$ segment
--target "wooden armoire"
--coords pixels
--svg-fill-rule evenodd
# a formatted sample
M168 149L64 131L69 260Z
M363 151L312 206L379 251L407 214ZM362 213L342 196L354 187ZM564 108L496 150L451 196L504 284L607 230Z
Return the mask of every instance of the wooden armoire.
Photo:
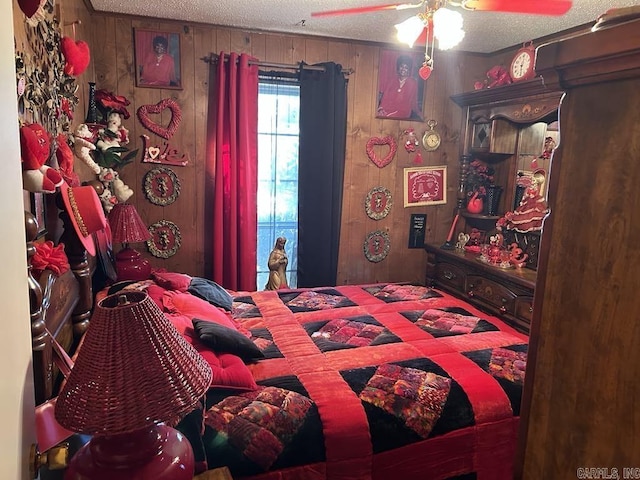
M640 8L612 11L593 31L540 46L537 51L536 70L550 87L556 86L566 92L560 106L560 142L552 157L548 199L551 212L543 227L531 329L530 350L522 411L519 453L516 465L517 477L527 479L610 478L639 478L640 452ZM601 476L584 476L585 472Z

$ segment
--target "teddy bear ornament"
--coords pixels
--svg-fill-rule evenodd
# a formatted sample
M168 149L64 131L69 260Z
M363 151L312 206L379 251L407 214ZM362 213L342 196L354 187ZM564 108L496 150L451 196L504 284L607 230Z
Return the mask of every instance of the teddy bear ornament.
M20 127L20 141L21 149L23 188L28 191L35 193L54 193L58 187L62 185L64 181L62 176L59 171L45 164L50 156L51 139L48 132L38 123L33 123L24 125Z

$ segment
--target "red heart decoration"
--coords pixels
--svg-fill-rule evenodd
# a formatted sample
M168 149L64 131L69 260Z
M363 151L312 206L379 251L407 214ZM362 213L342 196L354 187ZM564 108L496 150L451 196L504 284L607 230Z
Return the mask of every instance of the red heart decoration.
M387 136L383 138L373 137L367 142L366 147L367 154L370 160L380 168L382 168L390 163L395 155L397 150L397 144L394 138L390 136ZM382 160L375 155L374 147L381 145L389 145L389 152Z
M420 68L419 71L419 75L423 80L427 80L430 76L433 70L433 68L427 64L423 64Z
M61 50L65 58L64 73L70 76L79 76L85 71L89 64L90 58L90 53L88 44L83 41L75 42L71 37L63 37L61 41Z
M181 120L181 111L179 105L173 99L167 98L154 105L142 105L137 111L137 116L144 127L159 136L168 140L172 136L173 136ZM165 128L151 121L148 114L157 114L166 109L170 109L172 116L169 125Z

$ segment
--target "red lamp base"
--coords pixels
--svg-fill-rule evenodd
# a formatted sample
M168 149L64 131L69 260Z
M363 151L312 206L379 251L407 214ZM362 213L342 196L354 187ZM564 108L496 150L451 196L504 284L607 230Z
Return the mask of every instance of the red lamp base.
M139 480L192 480L194 473L194 458L192 449L186 438L179 431L162 424L130 433L110 436L96 435L73 456L65 473L65 480L112 480L116 479Z
M116 254L115 258L117 277L118 281L130 280L135 281L140 281L149 279L151 272L151 266L148 260L144 259L139 252L129 247L125 247Z

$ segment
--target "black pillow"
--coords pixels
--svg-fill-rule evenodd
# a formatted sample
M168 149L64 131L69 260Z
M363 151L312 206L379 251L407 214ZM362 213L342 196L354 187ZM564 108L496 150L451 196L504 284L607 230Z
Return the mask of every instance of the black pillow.
M217 353L230 353L238 356L245 361L264 358L262 351L255 345L253 341L241 333L228 327L209 321L196 318L193 318L192 321L196 334L203 343Z

